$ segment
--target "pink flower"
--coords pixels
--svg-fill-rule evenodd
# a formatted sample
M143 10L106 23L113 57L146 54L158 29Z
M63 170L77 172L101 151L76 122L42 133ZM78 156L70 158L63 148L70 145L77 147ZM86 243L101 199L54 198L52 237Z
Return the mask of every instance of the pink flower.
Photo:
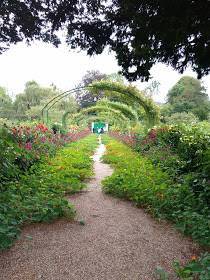
M44 137L40 137L42 138L40 139L42 143L45 143L46 141L46 137L42 136Z
M30 150L32 149L32 144L29 142L25 144L25 149Z

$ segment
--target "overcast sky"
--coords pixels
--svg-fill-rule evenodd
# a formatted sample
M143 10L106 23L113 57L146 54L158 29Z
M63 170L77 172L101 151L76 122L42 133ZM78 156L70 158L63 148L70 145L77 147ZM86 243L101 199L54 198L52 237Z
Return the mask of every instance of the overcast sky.
M30 46L28 46L23 43L19 43L11 48L0 56L0 85L7 88L11 97L23 91L25 83L30 80L34 80L43 86L48 86L53 83L59 88L63 90L67 90L73 88L81 79L84 74L89 70L98 70L103 73L110 74L119 71L120 69L113 53L109 55L107 51L101 55L89 57L83 52L78 52L70 50L65 45L56 48L51 45L39 42L35 42ZM151 74L155 80L160 81L160 93L154 97L155 101L164 102L168 90L180 79L181 75L170 67L159 63L151 69ZM210 75L202 79L210 97ZM197 76L189 69L183 74L195 77ZM137 80L136 85L141 89L145 88L145 85Z

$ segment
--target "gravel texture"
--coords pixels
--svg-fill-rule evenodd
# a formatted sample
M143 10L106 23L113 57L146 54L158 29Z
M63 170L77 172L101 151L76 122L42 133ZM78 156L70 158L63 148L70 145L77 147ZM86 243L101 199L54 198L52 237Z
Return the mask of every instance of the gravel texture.
M94 161L95 177L89 182L87 191L71 196L69 199L76 207L78 214L76 221L72 222L64 220L60 220L50 224L36 224L25 227L22 233L21 237L11 249L0 254L0 280L7 280L113 280L122 280L126 279L133 280L150 280L154 279L153 272L158 265L168 270L173 260L178 259L184 262L199 251L198 246L178 232L169 224L165 222L157 222L142 210L135 207L129 202L120 200L106 195L101 192L100 185L101 180L105 177L111 175L112 169L107 165L100 162L100 157L106 148L101 144L95 154Z

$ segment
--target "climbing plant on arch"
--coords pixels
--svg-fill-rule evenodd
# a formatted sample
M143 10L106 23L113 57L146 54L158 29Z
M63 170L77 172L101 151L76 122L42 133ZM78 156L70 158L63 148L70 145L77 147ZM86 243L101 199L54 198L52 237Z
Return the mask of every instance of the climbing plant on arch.
M99 82L95 82L88 86L76 88L60 94L51 99L43 108L42 111L43 122L45 122L45 114L47 119L47 124L48 122L48 113L51 108L58 102L63 98L64 98L69 95L74 93L79 90L88 89L92 91L93 92L104 91L107 96L110 96L110 94L115 93L122 98L122 101L126 99L129 100L130 104L136 103L141 106L144 110L147 118L148 124L148 126L152 127L153 126L159 122L159 112L158 108L155 104L151 99L145 97L136 87L123 85L123 84L107 81L101 81ZM67 112L63 117L63 123L65 123L65 118L69 113Z
M97 105L98 104L110 107L111 108L121 111L121 113L132 121L137 122L138 122L138 115L136 111L130 106L129 106L126 104L119 102L114 102L107 99L103 99L99 101L98 101Z
M71 116L72 120L77 123L82 119L85 117L87 117L89 113L106 112L111 112L112 114L117 116L117 117L122 119L127 122L129 121L129 118L124 115L121 111L114 109L108 106L100 105L95 105L97 106L92 106L84 109L80 111L80 112L76 114ZM63 116L62 121L63 126L66 127L66 120L70 112L66 112Z
M147 118L148 124L151 127L157 124L159 121L160 116L158 107L156 106L152 99L148 98L145 97L136 87L132 86L127 86L119 83L115 83L108 81L98 81L100 82L95 82L91 84L91 89L93 93L93 94L98 92L99 91L104 91L106 95L109 95L109 92L115 92L119 95L126 96L132 103L132 101L137 103L141 106L142 106L145 112Z

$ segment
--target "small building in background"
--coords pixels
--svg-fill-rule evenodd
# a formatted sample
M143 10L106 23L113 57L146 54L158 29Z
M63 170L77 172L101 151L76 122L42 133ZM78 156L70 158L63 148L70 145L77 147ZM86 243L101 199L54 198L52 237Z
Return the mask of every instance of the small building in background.
M92 122L91 129L93 134L94 133L99 133L108 132L108 127L109 129L108 123L100 122Z

